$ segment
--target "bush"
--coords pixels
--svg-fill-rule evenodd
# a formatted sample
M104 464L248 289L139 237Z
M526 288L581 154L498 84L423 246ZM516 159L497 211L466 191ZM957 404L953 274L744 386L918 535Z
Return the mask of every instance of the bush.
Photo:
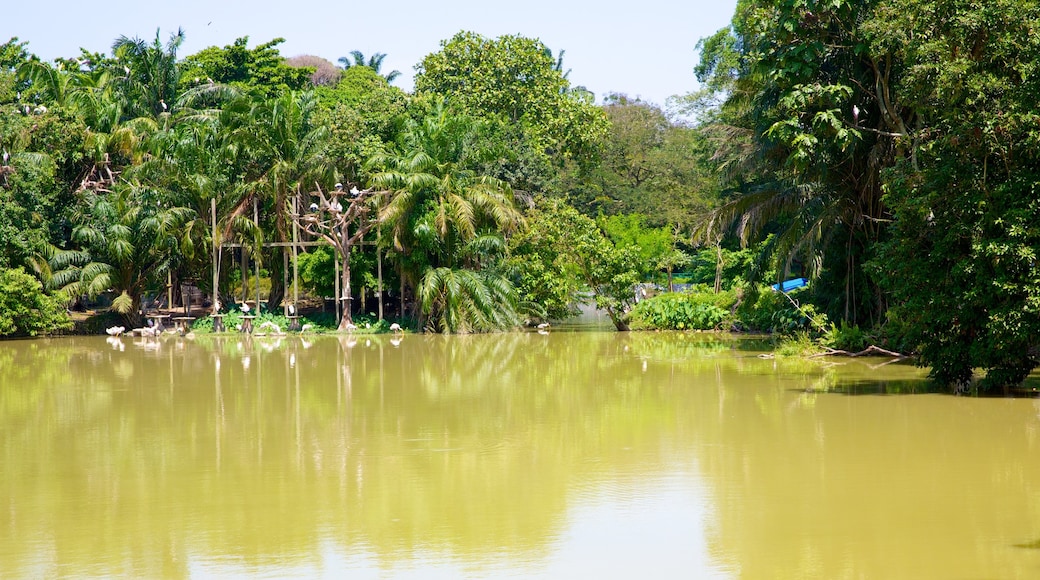
M802 330L820 331L827 326L826 315L817 312L814 305L806 303L797 309L785 295L766 286L760 286L752 292L737 310L738 322L750 330L781 334L789 334Z
M860 329L858 325L849 325L846 321L841 321L840 326L832 324L822 338L822 344L834 349L850 351L860 351L866 348L871 341L867 333Z
M40 282L21 268L15 269L0 269L0 336L35 336L39 334L48 334L73 328L65 307L65 299L63 295L51 296L46 294Z
M729 310L736 301L736 294L732 291L717 294L702 286L685 292L677 293L665 293L639 302L633 309L631 315L633 328L664 330L710 330L718 328L730 317Z

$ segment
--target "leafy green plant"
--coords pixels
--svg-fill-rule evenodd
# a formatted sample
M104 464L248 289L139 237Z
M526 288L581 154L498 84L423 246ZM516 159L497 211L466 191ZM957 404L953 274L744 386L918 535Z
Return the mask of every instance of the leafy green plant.
M845 321L841 321L840 325L831 324L821 339L822 344L831 348L849 351L860 351L867 347L870 341L869 335L865 332L856 324L849 324Z
M62 330L71 329L73 325L68 316L64 305L65 297L61 294L53 296L45 294L41 283L34 277L28 274L21 268L0 270L0 336L33 336L52 333Z
M700 287L693 291L678 293L665 293L639 302L632 310L632 328L683 330L715 330L729 318L729 309L737 301L734 291L716 294L705 287Z

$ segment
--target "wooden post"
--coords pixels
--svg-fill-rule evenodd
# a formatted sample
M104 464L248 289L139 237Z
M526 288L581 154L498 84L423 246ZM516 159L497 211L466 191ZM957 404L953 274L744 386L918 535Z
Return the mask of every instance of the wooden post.
M298 303L299 299L298 294L298 236L298 221L294 218L292 231L293 241L292 251L293 263L293 303L294 315L299 315L298 309L299 309ZM293 216L298 215L299 207L299 193L293 198Z
M334 296L336 319L337 323L341 319L340 308L340 285L339 262L338 256L336 256L334 251L335 285Z
M377 261L378 305L378 320L382 321L384 316L383 309L383 281L382 272L381 249L381 228L377 227L377 242L376 253Z
M259 315L261 306L260 297L260 282L259 255L253 257L256 288L256 305L257 315ZM259 229L258 218L258 202L256 198L254 198L254 225L257 230ZM257 254L259 254L260 249L256 246Z
M215 314L219 313L219 294L218 290L219 274L219 267L218 254L219 242L217 236L216 200L214 197L211 201L211 233L213 246L212 251L212 313Z

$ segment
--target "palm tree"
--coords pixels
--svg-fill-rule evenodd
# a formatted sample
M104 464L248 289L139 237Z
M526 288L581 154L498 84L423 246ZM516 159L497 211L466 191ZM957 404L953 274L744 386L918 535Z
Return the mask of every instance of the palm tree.
M390 199L380 214L380 223L385 223L404 278L419 292L423 307L421 314L430 316L440 328L451 331L463 328L484 329L486 325L477 322L462 324L445 317L446 307L464 303L483 308L496 303L503 309L513 311L513 304L503 299L504 293L486 288L487 300L478 300L474 293L476 278L459 270L484 270L494 263L490 253L475 251L474 243L504 236L523 225L523 218L514 205L512 190L505 182L471 170L468 144L477 128L471 118L450 114L441 102L425 120L407 124L398 153L371 157L367 167L377 170L370 180L370 186L391 191ZM446 290L459 289L458 300ZM461 300L462 295L469 295L473 299ZM485 318L493 319L485 310Z
M166 113L177 99L178 95L179 71L177 63L177 51L185 37L183 30L179 29L171 36L164 48L161 42L158 29L155 38L151 45L140 39L121 36L114 42L112 49L118 63L122 65L125 75L119 79L124 88L123 94L126 99L126 110L134 116L145 116L157 118Z
M110 288L120 293L112 306L124 315L131 325L140 325L141 294L167 270L178 249L178 233L188 214L183 208L164 206L159 192L138 184L122 183L111 192L101 193L90 191L83 192L83 206L75 217L77 225L73 231L73 240L84 245L85 250L80 252L60 252L54 258L55 265L62 269L54 273L51 284L73 295L86 294L94 297Z
M334 170L325 152L328 128L312 124L312 116L318 103L314 92L299 93L289 92L254 106L250 112L248 130L244 133L252 168L243 195L228 216L232 221L246 214L254 199L271 202L270 210L274 217L275 235L278 242L288 242L290 217L289 200L314 183L327 183L334 180ZM284 288L281 278L282 263L276 259L272 265L272 282L269 304L278 304L282 300Z
M381 74L381 65L386 56L386 53L375 53L366 61L363 53L358 50L353 50L350 54L353 59L353 63L349 57L340 57L338 60L344 70L348 69L353 66L362 66L370 68L378 74ZM401 75L401 71L394 70L383 76L389 84Z

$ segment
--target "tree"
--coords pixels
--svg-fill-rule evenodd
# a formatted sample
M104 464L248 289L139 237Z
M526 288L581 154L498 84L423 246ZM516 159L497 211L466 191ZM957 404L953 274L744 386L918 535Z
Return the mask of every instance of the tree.
M294 220L306 232L329 243L336 251L341 262L341 278L342 298L346 300L339 324L339 331L346 331L352 323L351 261L352 249L368 232L379 224L368 216L378 210L379 200L387 192L360 191L354 188L347 193L341 185L332 191L327 193L320 188L311 193L317 197L318 202L308 206L309 211L294 216Z
M315 86L335 86L339 81L342 75L342 71L336 67L333 63L321 57L313 55L299 55L286 59L286 64L298 68L304 68L313 70L310 77L311 84Z
M391 191L390 199L380 214L380 221L384 223L404 278L416 289L434 289L439 285L421 281L439 268L484 270L490 265L483 259L492 255L479 250L487 244L474 244L482 239L486 242L514 231L522 225L523 218L514 205L512 192L508 184L473 170L471 141L475 134L476 124L469 117L452 115L442 103L424 121L408 123L396 153L372 156L368 165L375 172L370 179L370 186ZM420 300L430 307L429 313L439 327L452 329L453 323L443 324L444 311L434 307L459 304L458 300L429 300ZM510 302L498 304L499 308L510 308ZM448 275L436 274L442 280L449 280Z
M178 249L178 234L189 213L182 208L164 206L165 201L159 192L138 184L122 183L110 192L83 191L73 239L86 249L81 252L60 252L54 258L55 265L62 269L54 273L52 284L71 295L96 296L109 289L113 289L120 294L112 305L132 325L140 325L141 295L167 271Z
M112 50L118 65L122 65L124 74L118 78L124 99L124 110L132 117L158 117L169 112L179 95L180 70L177 61L177 51L185 37L183 30L178 29L170 38L166 45L162 45L158 29L155 38L151 45L140 39L121 36L113 43Z
M524 244L515 246L514 261L521 278L519 284L528 299L537 299L542 293L539 288L545 278L553 280L555 291L550 294L557 306L565 293L570 304L586 301L580 293L588 291L598 308L605 310L618 331L628 330L628 313L634 302L634 286L639 282L638 259L633 248L617 246L606 236L592 219L580 213L560 200L543 200L528 215L529 230Z
M254 198L268 200L274 218L275 241L284 243L290 240L288 225L290 216L289 199L300 195L309 183L330 182L333 178L333 170L325 153L326 128L313 124L312 117L316 109L316 98L313 92L301 93L291 92L255 105L250 112L247 140L251 162L247 193L231 212L232 219L246 214ZM272 282L269 300L270 304L281 304L285 287L281 279L282 265L281 260L274 260L271 270Z
M28 274L21 268L12 269L0 268L0 336L35 336L39 334L46 334L73 328L65 307L66 296L61 295L50 296L46 294L40 281Z
M459 32L451 40L441 42L441 51L426 56L416 68L415 87L417 93L444 96L450 105L477 118L496 120L505 126L519 125L534 147L543 155L563 159L590 160L594 152L594 145L607 128L607 121L584 92L571 92L569 84L550 52L540 41L519 36L503 36L496 39L488 39L471 32Z
M358 50L353 50L350 54L353 59L353 63L349 57L341 57L337 60L342 66L343 70L348 70L353 67L365 67L382 76L389 83L391 83L402 74L399 70L394 70L385 75L381 75L381 69L382 63L386 56L384 53L375 53L366 60L364 54Z
M894 90L914 107L922 124L904 144L912 153L886 175L886 201L896 217L894 230L874 265L893 296L892 320L903 325L906 344L920 350L920 362L931 367L931 375L940 383L966 389L977 367L987 373L978 386L983 390L1007 389L1020 383L1040 361L1040 271L1037 267L1040 214L1040 159L1036 129L1040 116L1040 83L1033 71L1040 54L1040 44L1031 27L1040 14L1039 5L1002 0L984 4L936 4L915 0L893 0L879 3L873 19L864 24L876 49L893 54Z
M767 249L779 261L778 276L792 271L818 278L820 293L840 297L833 308L846 320L878 319L886 306L875 280L863 269L874 243L880 239L891 216L882 200L881 173L905 154L902 144L913 121L913 113L892 89L894 66L889 53L870 50L860 23L869 18L875 4L840 0L831 3L754 1L740 4L731 26L703 44L702 61L697 70L700 82L726 95L720 111L712 116L711 136L718 142L719 165L739 170L730 174L729 188L735 194L708 218L702 230L702 239L716 240L735 223L738 236L745 242L776 232Z
M281 37L248 49L249 37L242 37L235 40L233 44L220 48L213 46L185 58L181 64L181 89L185 89L216 83L230 85L260 99L270 99L288 91L299 91L307 89L313 71L308 68L297 68L287 64L276 47L285 41Z

